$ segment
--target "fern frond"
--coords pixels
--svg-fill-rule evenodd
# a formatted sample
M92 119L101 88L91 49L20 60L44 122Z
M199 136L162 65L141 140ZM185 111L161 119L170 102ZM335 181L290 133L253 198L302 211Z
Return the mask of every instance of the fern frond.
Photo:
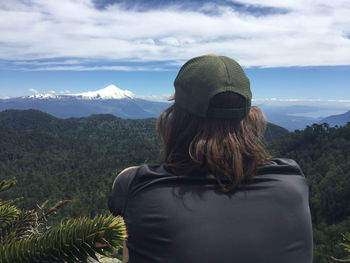
M59 226L50 229L40 236L35 236L4 244L0 249L0 262L8 263L13 262L77 262L81 261L86 262L87 258L90 257L97 259L96 253L107 255L114 252L122 246L122 242L126 237L126 231L124 222L121 217L105 216L100 215L92 219L85 218L79 219L70 219Z

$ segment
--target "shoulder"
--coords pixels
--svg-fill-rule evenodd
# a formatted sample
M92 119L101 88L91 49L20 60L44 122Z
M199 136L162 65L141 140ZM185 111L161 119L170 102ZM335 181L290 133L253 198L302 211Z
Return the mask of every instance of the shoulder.
M128 167L118 174L112 185L112 190L118 189L118 191L129 192L132 187L139 184L139 183L149 179L155 179L159 177L164 177L167 172L162 165L156 164L143 164L145 165Z
M149 183L150 180L154 180L158 176L164 175L164 170L163 166L159 165L154 165L144 164L146 165L128 167L118 174L113 183L111 192L108 199L108 206L113 215L124 215L128 202L131 197L136 190L141 188L145 184Z
M274 174L292 174L304 176L302 170L299 165L296 161L292 159L282 158L273 158L267 163L259 167L258 168L257 173L260 174L265 174L269 173Z
M129 190L131 184L134 178L139 167L135 166L131 167L129 167L125 169L120 173L118 174L113 183L111 192L108 199L108 205L109 209L114 216L119 215L123 216L126 206L128 200Z
M133 178L136 174L136 173L140 166L132 166L127 168L126 168L118 174L114 181L112 185L112 189L114 189L117 185L124 184L129 184L133 179Z
M306 179L300 167L297 162L291 159L281 158L274 158L269 162L262 166L258 167L258 178L261 178L261 180L269 180L269 186L274 189L274 193L281 199L288 200L294 204L300 204L301 201L306 205L308 201L308 197L309 189Z

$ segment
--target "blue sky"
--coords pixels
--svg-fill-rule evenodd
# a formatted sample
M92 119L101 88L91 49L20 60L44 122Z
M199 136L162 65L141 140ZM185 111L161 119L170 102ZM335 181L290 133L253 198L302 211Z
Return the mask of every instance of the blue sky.
M140 95L165 95L173 93L173 81L179 68L186 60L199 55L213 53L230 56L239 62L244 67L252 85L253 96L257 99L306 100L314 99L325 100L341 100L350 105L350 2L346 0L318 0L314 1L292 0L201 1L197 0L185 1L138 0L134 1L96 0L63 0L57 1L35 0L0 1L0 97L11 97L27 95L34 93L77 93L101 89L111 84Z

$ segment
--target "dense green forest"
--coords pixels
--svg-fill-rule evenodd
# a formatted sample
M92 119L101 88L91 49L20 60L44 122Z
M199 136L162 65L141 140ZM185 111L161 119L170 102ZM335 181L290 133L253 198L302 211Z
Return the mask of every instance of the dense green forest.
M63 217L93 216L107 211L106 200L115 176L124 168L133 165L158 162L159 143L154 128L156 119L128 120L121 119L111 115L96 115L85 118L57 119L47 114L33 110L21 111L9 110L0 113L0 179L18 178L18 184L2 198L25 197L18 204L22 207L28 209L49 199L51 203L66 199L73 200L72 204L64 208L53 220L58 223ZM270 124L265 135L268 149L276 156L296 159L301 166L310 185L310 200L314 229L315 251L315 261L320 263L331 262L330 256L341 258L346 257L343 247L339 245L343 233L350 231L350 126L331 128L327 125L313 125L302 131L288 132L283 128Z
M158 160L160 146L155 131L155 119L126 120L118 118L112 115L93 115L87 118L60 119L36 110L19 111L15 110L0 111L0 178L8 179L16 176L18 180L17 191L10 192L7 197L14 198L19 191L24 198L20 204L24 208L28 208L49 198L52 203L64 199L69 199L73 201L67 211L61 212L57 220L67 215L73 216L88 215L92 216L107 211L106 200L115 176L126 167L146 163L154 163ZM266 140L271 140L288 132L284 129L275 125L269 125L266 135Z
M330 258L331 255L341 258L345 257L344 247L338 244L342 241L342 233L350 232L350 122L345 126L332 128L327 124L314 124L301 131L298 130L283 137L276 141L270 143L269 148L275 155L295 159L301 166L310 186L310 205L314 230L314 262L333 262Z
M155 119L133 120L123 120L111 115L98 115L87 118L69 119L58 119L38 111L30 110L28 111L7 111L0 113L0 178L8 179L14 177L18 178L18 185L7 194L6 198L15 198L19 193L25 198L19 203L22 208L29 208L48 199L53 203L59 200L68 199L73 201L69 207L59 213L57 220L67 215L75 217L83 215L93 216L99 213L105 213L107 208L106 200L115 176L123 169L128 166L147 162L156 162L159 150L158 142L154 132Z

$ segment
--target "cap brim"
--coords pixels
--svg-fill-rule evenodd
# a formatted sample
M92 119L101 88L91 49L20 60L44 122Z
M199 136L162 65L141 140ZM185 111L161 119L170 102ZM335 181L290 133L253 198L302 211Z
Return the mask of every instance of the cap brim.
M173 94L168 97L168 101L171 101L175 100L175 93Z

